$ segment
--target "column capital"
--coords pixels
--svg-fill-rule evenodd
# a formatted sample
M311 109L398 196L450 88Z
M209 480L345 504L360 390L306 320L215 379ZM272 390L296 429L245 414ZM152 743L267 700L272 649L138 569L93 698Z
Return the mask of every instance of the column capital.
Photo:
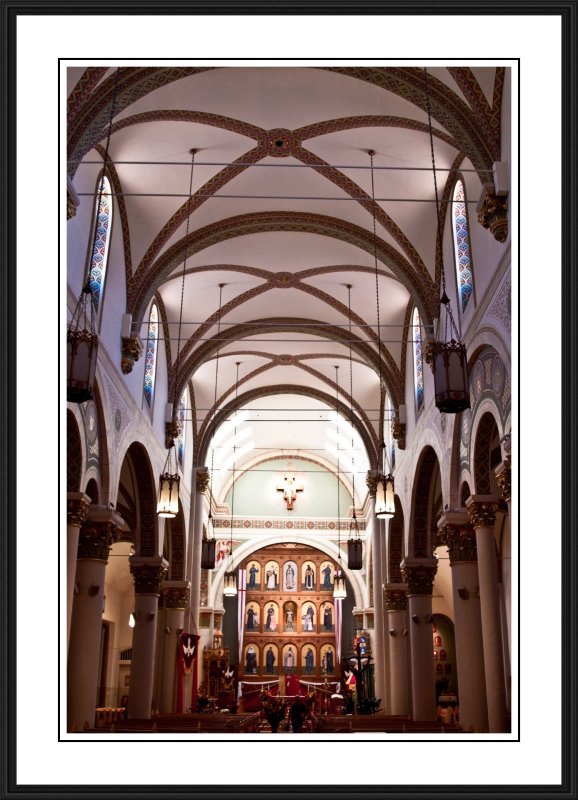
M151 557L143 557L131 556L129 560L131 574L133 575L135 586L135 594L150 594L159 595L161 590L161 584L168 572L168 562L163 558L159 556Z
M161 591L164 607L171 609L187 609L189 604L190 590L190 581L164 581L161 587Z
M91 503L91 498L87 495L81 492L67 492L67 524L80 528L86 519L89 506Z
M387 612L405 611L407 607L407 584L384 584L383 589L384 605Z
M511 468L510 459L508 458L498 466L495 471L496 478L502 494L502 498L507 501L511 500Z
M408 586L408 596L415 595L432 595L433 583L437 571L438 563L437 558L406 558L401 563L401 572L404 579Z
M205 493L209 485L210 475L209 471L207 467L201 466L203 467L197 467L195 471L196 473L196 491L199 493Z
M506 196L496 195L491 186L486 186L483 190L477 205L477 209L478 222L485 228L489 229L496 240L502 244L506 241L508 233L508 205Z
M466 502L471 522L474 528L490 527L494 527L496 513L499 509L499 499L493 495L473 495L468 498Z
M139 359L142 354L143 346L141 339L137 334L133 334L133 335L121 337L121 369L124 374L130 374L135 364Z
M107 562L110 549L119 538L120 531L128 528L120 514L112 509L101 506L90 506L87 510L87 519L80 529L79 535L78 554L78 559L95 559Z

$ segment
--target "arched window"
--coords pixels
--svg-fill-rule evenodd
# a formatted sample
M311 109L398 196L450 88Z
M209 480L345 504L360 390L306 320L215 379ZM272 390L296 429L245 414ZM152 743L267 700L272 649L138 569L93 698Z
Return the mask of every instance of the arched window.
M179 434L177 440L177 450L179 462L182 468L184 463L185 439L185 428L186 422L185 418L186 402L186 393L182 394L179 404L178 413Z
M421 325L420 316L416 307L413 314L413 337L414 359L414 380L415 386L416 408L418 412L423 405L424 395L423 369L422 348Z
M158 340L158 310L156 304L153 303L150 313L146 349L144 379L144 393L145 399L149 407L152 408L156 369L157 344Z
M110 183L106 176L102 176L96 188L96 204L93 231L93 244L90 263L90 284L94 309L98 312L103 295L108 257L113 208Z
M455 185L453 194L452 215L458 292L460 309L464 312L473 292L473 277L472 270L470 240L468 228L466 199L464 187L462 181L458 180Z
M392 471L395 467L395 440L393 436L393 424L394 412L389 394L387 394L385 404L384 437L384 443L386 447L390 467Z

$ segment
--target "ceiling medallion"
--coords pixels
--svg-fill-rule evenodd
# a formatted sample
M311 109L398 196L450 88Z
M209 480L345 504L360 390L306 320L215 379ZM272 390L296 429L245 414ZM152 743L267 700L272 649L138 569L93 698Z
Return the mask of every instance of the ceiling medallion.
M296 363L296 359L293 355L287 354L283 354L278 357L278 362L283 365L293 365Z
M268 142L267 140L269 154L278 157L285 157L292 154L293 143L291 133L290 131L283 129L271 131L268 134Z
M273 277L272 282L275 287L280 288L291 288L294 284L294 275L289 272L277 272Z

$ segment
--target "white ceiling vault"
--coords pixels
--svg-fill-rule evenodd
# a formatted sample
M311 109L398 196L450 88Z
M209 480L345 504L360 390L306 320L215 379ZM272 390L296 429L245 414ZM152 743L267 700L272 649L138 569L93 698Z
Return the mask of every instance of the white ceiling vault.
M409 315L416 304L427 327L437 313L440 268L424 70L416 67L138 67L69 69L68 175L74 180L78 170L99 170L87 162L102 162L112 99L117 86L108 160L122 228L127 269L127 309L143 339L152 297L157 299L164 325L170 385L190 386L197 464L207 457L214 412L219 423L237 407L250 409L251 438L257 453L320 453L329 465L336 460L325 447L329 413L338 400L342 416L352 420L361 437L367 465L375 466L379 448L380 376L394 412L404 403ZM469 198L477 199L499 153L503 68L435 67L428 70L438 189L445 202L456 170L468 175ZM183 322L177 375L177 338L184 270ZM369 151L374 151L375 237ZM380 354L378 350L376 282L379 290ZM196 151L190 199L191 149ZM217 402L215 407L215 371L218 354ZM218 329L220 284L222 288L222 310Z

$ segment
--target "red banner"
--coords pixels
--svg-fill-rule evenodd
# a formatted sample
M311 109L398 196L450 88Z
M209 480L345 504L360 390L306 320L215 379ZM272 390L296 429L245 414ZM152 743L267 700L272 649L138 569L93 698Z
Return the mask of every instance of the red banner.
M176 713L183 713L183 675L192 675L192 679L193 683L192 688L191 711L196 711L197 699L197 646L200 636L189 633L182 633L178 644L179 649L177 665L177 682Z

